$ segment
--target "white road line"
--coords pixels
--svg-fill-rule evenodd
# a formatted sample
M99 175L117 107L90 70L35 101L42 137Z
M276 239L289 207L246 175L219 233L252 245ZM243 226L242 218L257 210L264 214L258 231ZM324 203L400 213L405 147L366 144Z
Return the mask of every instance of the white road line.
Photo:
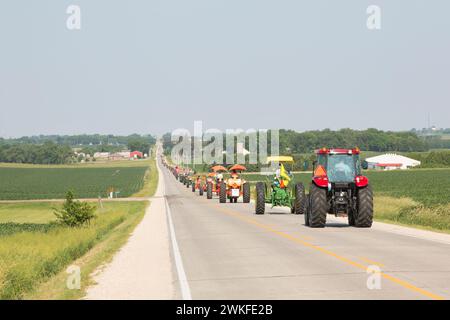
M165 199L166 209L168 220L172 245L173 253L174 258L178 276L180 286L182 298L184 300L192 300L192 298L188 281L185 272L181 256L176 238L175 232L172 219L170 208L166 197Z
M169 204L167 200L166 193L166 186L164 183L164 196L166 211L167 219L169 228L172 247L173 255L175 262L181 294L183 300L192 300L191 292L184 268L178 244L176 238L175 229L174 229L172 216ZM157 160L157 164L159 171L160 179L164 179L164 176Z

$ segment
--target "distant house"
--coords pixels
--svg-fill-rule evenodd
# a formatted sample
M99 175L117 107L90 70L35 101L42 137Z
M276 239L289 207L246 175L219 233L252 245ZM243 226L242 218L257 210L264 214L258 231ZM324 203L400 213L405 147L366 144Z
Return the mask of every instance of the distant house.
M99 159L108 159L110 155L110 153L108 152L95 152L94 154L94 158Z
M130 153L130 157L128 158L134 159L138 159L136 158L142 159L144 157L142 152L138 151L134 151Z
M367 158L366 160L369 169L393 170L396 169L408 169L417 166L421 164L421 162L401 155L393 154L383 154L375 157Z

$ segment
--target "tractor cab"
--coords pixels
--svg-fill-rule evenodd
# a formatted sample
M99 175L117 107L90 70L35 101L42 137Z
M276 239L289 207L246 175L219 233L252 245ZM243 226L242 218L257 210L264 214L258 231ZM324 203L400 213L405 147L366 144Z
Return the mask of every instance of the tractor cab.
M361 175L360 152L358 148L352 149L331 149L323 148L316 151L317 159L314 163L313 174L313 180L316 185L320 187L329 187L333 184L347 184L345 185L354 184L358 187L365 187L368 183L368 179L364 176Z

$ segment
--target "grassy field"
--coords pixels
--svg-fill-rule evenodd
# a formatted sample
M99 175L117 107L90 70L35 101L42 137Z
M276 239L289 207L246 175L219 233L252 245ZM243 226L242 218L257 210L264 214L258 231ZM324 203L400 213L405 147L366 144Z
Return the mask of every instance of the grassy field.
M0 163L0 168L93 168L130 167L138 167L149 166L151 159L144 159L142 160L135 160L131 161L129 160L107 161L98 161L82 163L66 164L55 165L35 164L6 163Z
M106 197L110 187L119 192L119 197L127 197L137 192L143 187L145 174L148 169L148 162L146 166L119 167L81 167L77 168L45 167L32 168L26 167L0 167L0 200L55 199L59 199L64 198L65 194L68 190L72 190L80 198L89 198Z
M8 204L0 204L0 212L1 226L12 229L12 232L0 234L0 299L18 299L23 298L25 294L32 294L38 286L63 270L75 260L81 257L94 247L113 234L124 222L131 226L142 218L146 204L146 202L118 202L113 203L105 203L103 209L97 208L97 217L89 227L71 228L50 224L53 219L53 203L34 203L12 206ZM40 229L39 226L47 226L47 229ZM125 238L130 234L125 233Z

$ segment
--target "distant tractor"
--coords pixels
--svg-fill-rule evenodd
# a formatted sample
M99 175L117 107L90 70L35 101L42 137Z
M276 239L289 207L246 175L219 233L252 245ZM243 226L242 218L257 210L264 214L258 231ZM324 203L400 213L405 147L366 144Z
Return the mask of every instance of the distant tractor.
M285 168L288 164L291 168L294 161L292 157L288 156L274 156L272 157L268 157L267 162L277 166L278 167L272 181L262 182L258 182L256 185L256 192L255 213L259 215L265 213L265 204L271 204L272 208L277 206L286 207L290 207L291 213L298 214L304 214L306 202L305 190L302 183L296 183L292 181L292 176Z
M206 181L205 177L203 177L199 175L199 176L193 178L191 182L192 190L192 192L196 192L198 189L200 197L201 196L204 196L203 195L206 190Z
M239 165L235 165L229 168L230 174L230 178L226 179L227 180L221 182L219 192L219 203L225 203L228 198L230 203L237 203L238 198L242 196L244 204L250 202L250 186L248 182L243 179L239 173L246 170L246 167Z
M207 179L207 186L206 190L207 194L207 199L212 199L214 194L215 195L220 196L220 191L222 183L224 180L223 176L223 172L226 172L227 170L226 168L220 165L216 165L211 168L212 172L209 173Z
M316 151L317 159L314 163L312 180L306 204L305 221L305 225L315 228L321 228L325 226L326 222L326 217L328 213L337 216L347 216L349 225L357 227L371 227L373 219L373 193L367 177L363 176L361 172L360 156L360 152L358 148L352 149L331 149L323 148Z

